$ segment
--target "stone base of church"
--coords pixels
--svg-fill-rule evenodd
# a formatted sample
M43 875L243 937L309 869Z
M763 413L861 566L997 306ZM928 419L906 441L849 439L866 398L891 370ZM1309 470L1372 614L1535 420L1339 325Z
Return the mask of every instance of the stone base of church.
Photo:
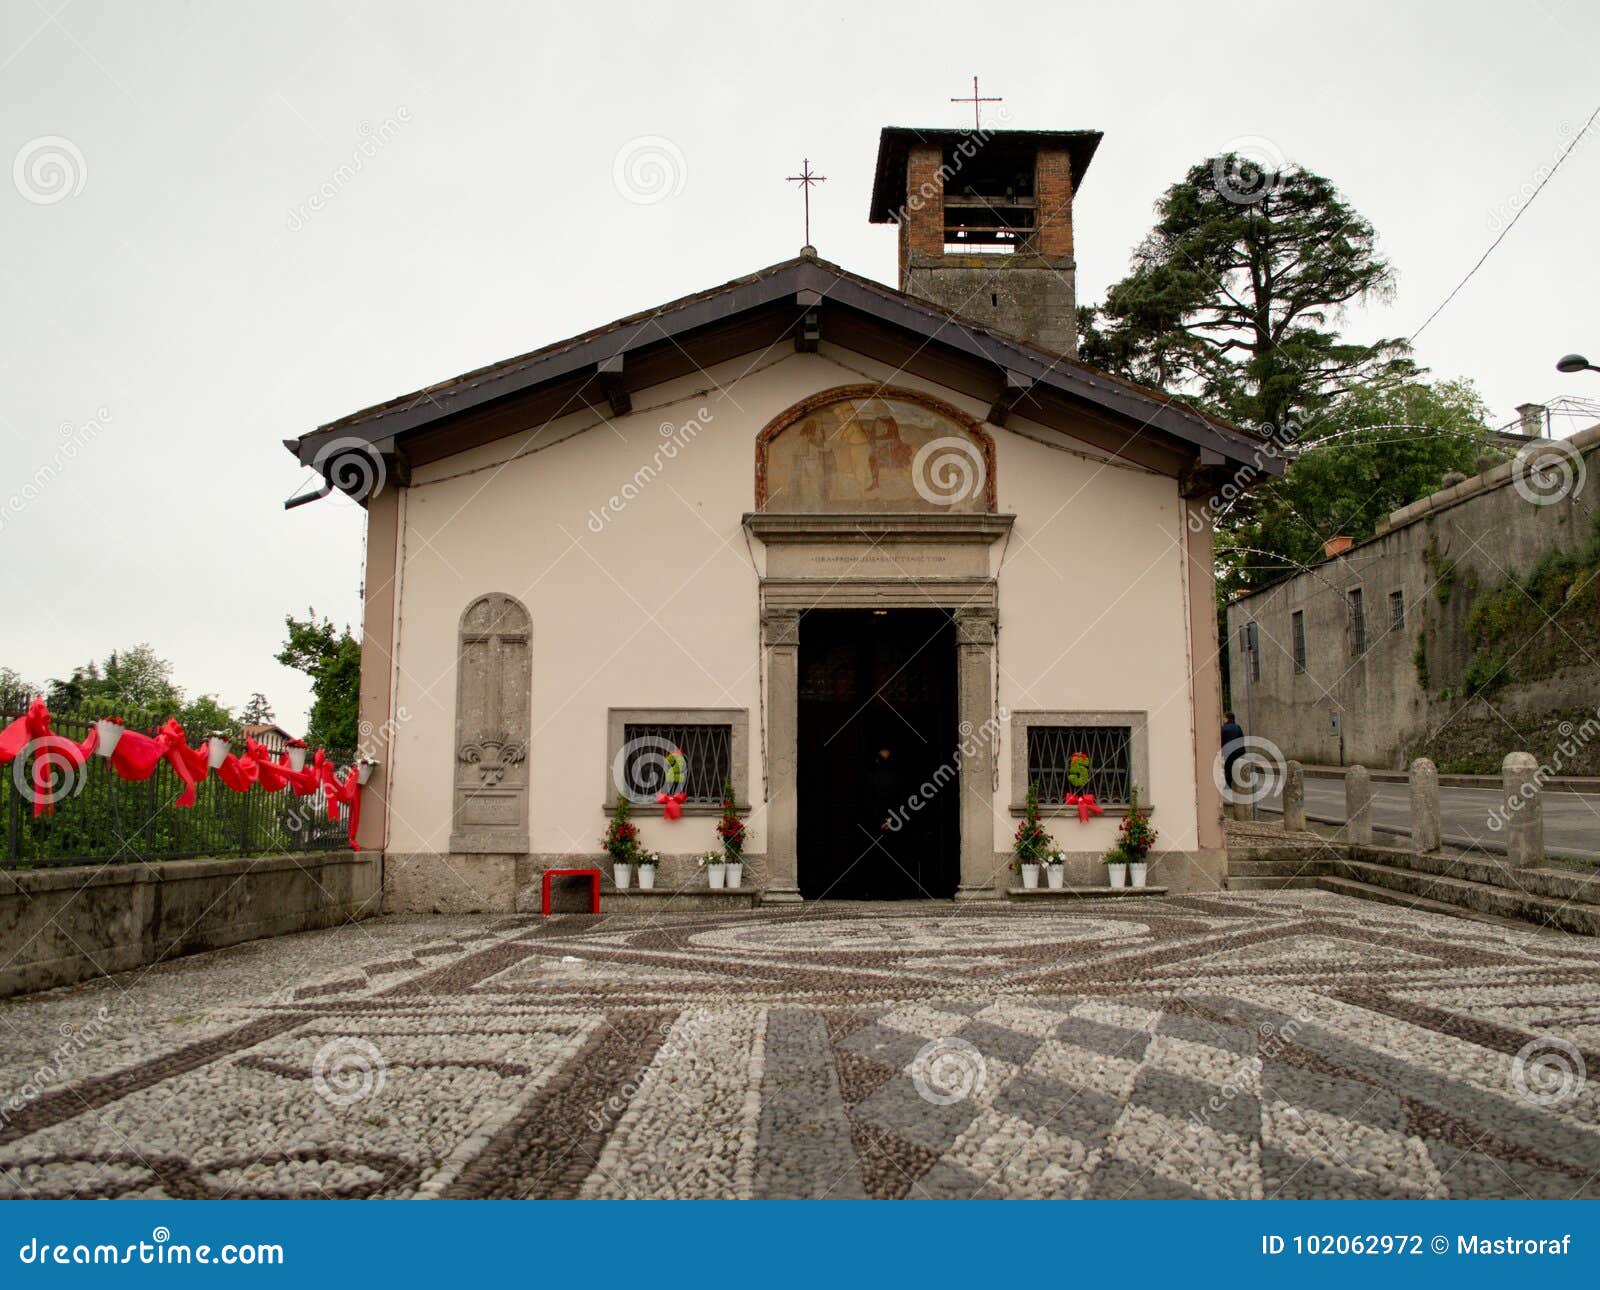
M462 855L425 853L385 855L382 910L386 913L539 913L541 906L543 872L550 868L600 868L603 895L616 895L609 859L601 854ZM1227 868L1226 851L1219 849L1159 852L1150 861L1148 885L1166 887L1171 893L1214 892L1223 889ZM687 896L707 890L707 883L692 854L664 855L657 874L657 891ZM764 906L802 903L799 888L789 885L765 886L766 857L750 854L746 857L741 890ZM1020 885L1020 877L1011 870L1009 856L996 855L989 882L963 883L954 896L957 903L1003 900L1011 886ZM1076 888L1107 885L1106 869L1098 853L1067 853L1065 884ZM557 886L553 907L564 911L587 907L587 896L574 885L573 892Z

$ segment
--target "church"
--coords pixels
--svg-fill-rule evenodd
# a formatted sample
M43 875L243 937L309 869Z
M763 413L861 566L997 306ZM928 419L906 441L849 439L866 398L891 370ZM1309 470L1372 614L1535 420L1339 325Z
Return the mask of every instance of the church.
M898 229L900 281L894 289L822 260L814 250L600 328L341 418L286 444L299 460L363 502L367 520L360 723L377 765L364 792L360 844L383 853L386 908L396 911L508 911L534 909L545 869L599 865L607 818L625 796L645 847L661 855L656 899L705 891L694 858L712 848L725 791L748 828L742 901L778 904L824 899L1005 900L1013 836L1032 785L1074 885L1105 885L1102 858L1135 797L1159 832L1148 881L1174 891L1219 888L1225 864L1217 754L1220 696L1210 501L1226 484L1280 468L1248 433L1077 360L1073 206L1101 138L1099 132L885 128L881 134L869 219ZM1098 815L1065 804L1067 761L1088 754Z

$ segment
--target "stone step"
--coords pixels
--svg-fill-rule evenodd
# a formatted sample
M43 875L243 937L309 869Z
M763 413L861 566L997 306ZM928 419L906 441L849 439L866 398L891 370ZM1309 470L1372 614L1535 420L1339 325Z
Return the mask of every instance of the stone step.
M1318 874L1286 875L1237 875L1230 871L1225 882L1228 891L1261 891L1295 889L1317 889L1323 880Z
M1540 896L1600 905L1600 877L1549 867L1518 870L1513 881L1502 858L1479 854L1467 855L1445 852L1419 854L1401 848L1355 847L1346 853L1349 859L1521 890Z
M1008 889L1008 898L1026 900L1043 899L1070 900L1109 897L1137 897L1166 895L1169 889L1164 886L1129 887L1117 888L1106 886L1066 886L1054 889L1042 886L1037 888L1012 887Z
M1583 935L1600 935L1600 906L1582 903L1394 865L1360 860L1336 860L1331 864L1331 875L1322 882L1347 881L1388 890L1400 897L1400 903L1421 902L1442 903L1475 916L1553 927Z
M732 889L713 889L702 886L685 888L657 888L645 890L634 887L621 891L606 889L602 891L601 912L694 912L754 908L760 903L761 889L748 886Z
M1314 876L1327 872L1328 856L1307 857L1303 856L1292 859L1237 859L1230 850L1228 858L1227 873L1229 877L1253 878Z
M1380 903L1403 906L1407 908L1494 924L1498 926L1526 928L1525 922L1484 913L1453 903L1413 895L1388 887L1341 877L1322 877L1317 884L1320 889Z

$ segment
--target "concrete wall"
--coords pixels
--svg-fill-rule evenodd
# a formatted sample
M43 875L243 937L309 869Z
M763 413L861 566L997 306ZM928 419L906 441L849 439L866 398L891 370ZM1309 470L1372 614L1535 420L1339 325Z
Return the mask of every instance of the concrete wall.
M463 607L490 590L517 596L533 613L528 847L534 861L596 857L604 821L608 707L741 708L750 711L750 879L760 877L767 792L758 593L766 552L741 524L754 503L755 436L773 417L813 393L867 379L925 390L983 419L984 403L826 342L818 355L783 350L734 360L697 376L634 392L631 414L603 419L589 410L420 468L399 495L399 561L386 836L393 909L513 909L529 879L528 858L449 856L457 626ZM1014 414L1005 429L994 429L999 510L1017 514L1013 534L993 555L999 594L998 702L1007 708L1148 710L1151 742L1151 797L1164 848L1186 853L1200 847L1191 694L1185 524L1176 480L1139 467L1110 463L1094 449L1064 450L1059 435ZM714 817L641 818L644 846L682 857L714 846ZM1117 821L1053 822L1062 844L1074 852L1102 851L1112 842ZM993 836L997 853L1010 848L1009 784L997 784ZM996 764L1007 766L1006 732Z
M1400 768L1416 755L1431 755L1447 770L1460 757L1481 757L1488 768L1498 763L1494 742L1548 756L1537 732L1575 709L1593 712L1600 703L1600 669L1585 664L1523 679L1483 699L1466 696L1461 686L1471 655L1465 624L1476 593L1529 573L1551 550L1578 549L1591 539L1600 510L1600 426L1564 440L1583 461L1583 485L1546 504L1534 504L1530 488L1517 486L1518 464L1509 462L1394 513L1381 534L1339 556L1228 606L1231 702L1247 733L1273 740L1288 758L1314 763ZM1348 591L1363 590L1367 647L1361 655L1353 653ZM1250 679L1240 633L1249 621L1258 624L1260 680ZM1297 674L1293 664L1292 614L1304 613L1307 668ZM1399 632L1391 628L1389 595L1398 589L1404 597L1407 621ZM1424 637L1427 686L1416 663L1419 637ZM1467 748L1475 731L1481 750Z
M258 938L334 926L377 913L381 861L376 853L339 851L256 858L175 861L158 864L98 865L0 873L0 941L12 956L0 970L0 997L58 986Z

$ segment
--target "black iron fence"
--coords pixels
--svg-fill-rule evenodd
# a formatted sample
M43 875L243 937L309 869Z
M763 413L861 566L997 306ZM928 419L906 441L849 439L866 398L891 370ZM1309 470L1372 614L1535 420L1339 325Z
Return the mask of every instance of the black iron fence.
M67 865L339 849L349 845L346 807L338 821L331 820L322 791L299 798L289 788L270 795L257 784L244 793L234 793L212 775L197 786L195 806L181 809L173 805L185 787L169 763L162 761L148 781L132 782L121 779L101 757L91 756L82 768L53 774L55 813L35 817L32 749L0 769L0 816L4 829L3 868L24 869ZM78 744L87 736L94 717L52 715L53 733ZM120 713L127 728L153 734L160 724L141 713ZM22 715L21 709L0 709L0 728ZM209 731L185 730L190 746L201 745ZM342 771L355 754L327 751ZM234 753L244 752L243 741L234 741Z

